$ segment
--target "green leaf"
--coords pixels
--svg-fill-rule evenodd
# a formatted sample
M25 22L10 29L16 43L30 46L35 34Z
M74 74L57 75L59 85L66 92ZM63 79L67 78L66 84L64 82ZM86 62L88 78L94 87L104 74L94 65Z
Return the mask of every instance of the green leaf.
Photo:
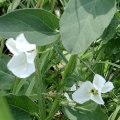
M12 115L11 114L8 106L7 103L3 97L0 97L0 107L1 105L0 110L0 120L13 120L12 117Z
M2 54L4 55L0 55L0 71L3 71L7 73L11 73L10 72L7 68L7 63L9 62L10 58L9 56Z
M36 103L31 100L31 99L26 96L23 95L21 96L9 95L11 96L7 96L7 100L9 105L16 107L25 111L29 113L29 114L38 113L38 107Z
M70 0L66 9L60 21L60 32L62 37L62 41L64 46L67 50L73 54L77 54L85 50L93 41L97 39L101 36L105 29L109 24L115 13L116 9L115 4L115 0Z
M117 29L120 23L120 14L118 11L113 18L110 24L105 30L102 36L103 42L106 43L114 37L118 30Z
M10 96L6 96L8 103L11 109L15 120L32 120L31 114L32 115L36 115L37 117L38 111L38 107L36 103L34 102L29 98L23 95L22 96L8 95Z
M25 111L21 109L14 106L10 106L12 114L13 114L14 120L33 120L31 116L30 118L30 114L29 114Z
M68 106L67 106L65 107L64 107L63 111L66 116L71 120L107 120L107 118L106 114L102 111L100 107L98 107L92 111L90 108L91 111L80 110L73 108L72 108Z
M4 38L9 38L11 37L16 38L20 33L24 33L25 35L25 36L29 42L34 43L39 46L45 45L53 42L57 39L58 35L58 33L56 31L59 25L59 21L57 17L56 17L52 14L51 13L41 9L22 9L24 10L19 10L12 12L0 17L0 36Z
M0 89L5 90L9 90L13 84L15 79L15 77L13 75L6 73L2 71L0 71Z
M10 58L9 56L5 55L1 55L0 58L0 89L5 90L6 90L10 89L13 84L13 83L15 79L15 78L7 68L7 64Z

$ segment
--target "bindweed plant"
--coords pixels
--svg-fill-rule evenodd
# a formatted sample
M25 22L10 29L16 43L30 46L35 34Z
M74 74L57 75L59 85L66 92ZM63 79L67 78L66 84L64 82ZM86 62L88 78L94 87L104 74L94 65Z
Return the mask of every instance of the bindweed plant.
M119 10L120 4L120 0L0 0L0 74L0 102L1 106L0 111L0 120L119 120L120 118L120 65L120 15Z

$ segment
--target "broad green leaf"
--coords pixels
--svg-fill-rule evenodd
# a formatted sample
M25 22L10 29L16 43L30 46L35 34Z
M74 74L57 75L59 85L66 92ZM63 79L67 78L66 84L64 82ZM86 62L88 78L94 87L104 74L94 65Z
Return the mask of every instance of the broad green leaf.
M6 97L9 105L16 107L25 111L29 113L29 114L38 113L38 107L36 103L31 100L31 99L26 96L22 95L23 96L19 96L11 95Z
M7 63L9 62L10 58L8 55L3 55L5 54L1 55L0 56L0 71L3 71L7 73L11 73L10 72L7 68Z
M107 118L106 114L102 111L100 107L98 107L94 110L93 111L90 109L92 111L77 110L79 109L72 108L68 106L67 106L65 107L64 107L63 111L66 116L71 120L107 120Z
M29 42L34 43L39 46L45 45L51 43L56 40L57 36L58 38L58 33L56 31L59 25L58 26L59 21L57 17L56 17L52 14L51 13L41 9L22 9L24 10L19 10L12 12L0 17L0 36L4 38L9 38L11 37L16 38L20 33L24 33L25 35L25 36Z
M115 0L70 0L67 7L64 12L62 17L60 21L60 31L62 38L62 42L64 46L67 50L73 54L77 54L85 50L93 41L97 39L101 36L105 29L109 24L115 13L116 8L115 5Z
M21 109L14 106L10 106L12 114L14 118L14 120L33 120L29 113L28 113L25 111Z
M0 120L13 120L13 119L8 106L7 103L3 97L0 97L0 107L1 105L0 110Z
M5 90L6 90L10 89L14 82L15 78L13 75L6 73L2 71L0 71L0 89Z
M0 58L0 89L5 90L6 90L10 89L13 84L13 83L15 79L15 78L7 68L7 64L10 59L10 57L6 55L1 55Z

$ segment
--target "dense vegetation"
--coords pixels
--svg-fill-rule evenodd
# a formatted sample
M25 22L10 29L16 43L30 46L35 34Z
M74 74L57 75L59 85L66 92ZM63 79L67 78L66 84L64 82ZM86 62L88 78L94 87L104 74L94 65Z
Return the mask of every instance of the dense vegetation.
M120 0L0 0L0 71L0 120L120 120L120 49L120 4ZM24 34L26 39L32 44L36 44L37 54L35 60L35 72L28 77L22 78L15 75L15 73L10 71L7 65L13 56L13 54L6 44L6 41L10 38L18 39L16 37L21 34ZM91 100L86 102L83 104L76 103L72 98L73 91L70 90L74 84L78 89L85 81L91 81L92 83L95 74L101 75L105 80L113 83L114 89L108 93L101 95L104 101L104 105L101 105ZM65 97L65 93L70 96L70 99ZM32 49L29 52L36 50Z

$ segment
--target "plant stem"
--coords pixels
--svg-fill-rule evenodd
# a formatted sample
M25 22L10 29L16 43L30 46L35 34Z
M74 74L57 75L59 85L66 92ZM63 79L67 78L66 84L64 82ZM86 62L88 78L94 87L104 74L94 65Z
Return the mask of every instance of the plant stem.
M53 13L56 1L57 0L52 0L51 9L52 14Z
M66 66L62 80L61 80L59 93L55 99L53 104L51 108L51 110L46 120L51 120L58 109L60 101L61 95L63 92L65 81L65 80L74 70L73 69L75 68L76 58L77 60L77 55L72 55L70 58L70 59L67 65Z
M1 43L0 50L0 54L4 53L3 52L4 46L4 40L2 38Z
M37 5L36 3L36 8L42 8L44 3L44 0L38 0Z
M15 94L16 94L17 87L20 81L20 79L16 77L14 83L12 93Z
M27 3L27 8L31 7L30 6L30 4L31 0L28 0Z
M45 100L43 95L44 91L44 85L42 80L42 76L40 68L40 62L39 55L37 55L35 63L36 67L36 77L35 75L36 79L37 87L38 98L39 110L40 120L45 120L46 116L45 104Z
M75 67L77 56L78 55L72 55L70 58L70 59L67 65L66 66L63 76L63 79L67 78L69 74L70 75L72 73Z

